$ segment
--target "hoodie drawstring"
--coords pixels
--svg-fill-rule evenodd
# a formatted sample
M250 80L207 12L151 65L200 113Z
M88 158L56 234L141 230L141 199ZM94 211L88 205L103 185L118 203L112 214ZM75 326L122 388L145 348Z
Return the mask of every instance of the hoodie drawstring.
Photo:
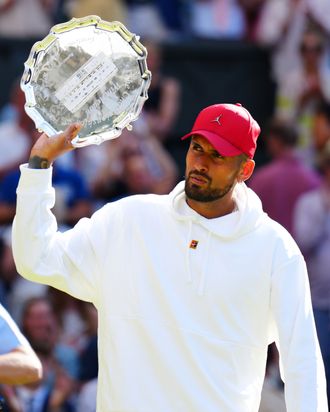
M201 296L204 294L206 281L207 274L209 261L209 254L210 244L211 232L208 232L206 244L206 248L204 260L204 264L202 264L202 270L199 284L198 289L198 295Z
M198 295L202 296L204 294L207 274L208 268L209 252L210 246L211 232L209 231L207 236L205 254L203 258L202 269L201 275L198 287ZM186 263L187 279L187 283L192 283L192 275L190 261L190 249L189 245L191 241L192 229L193 222L189 219L188 233L187 242Z
M192 281L192 276L191 272L190 261L189 257L190 251L189 244L192 232L192 222L193 221L189 220L189 225L187 241L186 262L187 279L187 283L191 283Z

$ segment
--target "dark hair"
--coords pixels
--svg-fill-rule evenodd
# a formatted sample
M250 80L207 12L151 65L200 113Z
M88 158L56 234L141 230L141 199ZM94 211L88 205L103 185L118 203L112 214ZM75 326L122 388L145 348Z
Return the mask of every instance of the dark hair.
M272 119L265 128L266 136L271 136L276 139L283 143L285 146L292 147L296 146L298 142L298 132L295 126L292 124L279 119Z
M315 115L323 115L330 124L330 103L324 100L321 100L317 105L315 109Z

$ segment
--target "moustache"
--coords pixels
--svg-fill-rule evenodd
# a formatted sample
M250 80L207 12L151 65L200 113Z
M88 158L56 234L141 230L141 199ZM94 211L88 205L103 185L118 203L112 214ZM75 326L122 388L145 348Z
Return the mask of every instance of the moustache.
M189 172L188 177L193 176L191 175L198 176L199 176L205 179L209 182L211 182L212 179L207 175L201 172L193 170Z

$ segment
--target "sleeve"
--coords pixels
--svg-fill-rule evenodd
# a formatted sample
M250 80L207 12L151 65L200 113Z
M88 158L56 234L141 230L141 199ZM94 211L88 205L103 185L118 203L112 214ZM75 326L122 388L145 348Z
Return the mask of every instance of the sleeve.
M103 235L106 231L105 226L105 207L94 214L91 219L84 218L80 220L74 228L63 233L57 231L57 222L51 210L55 202L55 192L51 185L52 172L51 168L43 170L31 169L22 164L20 181L17 190L17 206L13 226L12 238L13 254L17 270L21 275L29 280L49 285L65 292L79 299L96 303L98 279L100 272L100 257L104 249Z
M20 346L30 346L26 339L20 331L18 327L14 321L4 307L0 304L0 355L8 353L13 350Z
M287 262L280 265L274 270L272 279L271 308L276 327L276 343L280 356L280 366L282 378L285 384L285 399L288 412L327 412L326 384L323 364L318 342L314 321L307 272L302 255L293 255Z

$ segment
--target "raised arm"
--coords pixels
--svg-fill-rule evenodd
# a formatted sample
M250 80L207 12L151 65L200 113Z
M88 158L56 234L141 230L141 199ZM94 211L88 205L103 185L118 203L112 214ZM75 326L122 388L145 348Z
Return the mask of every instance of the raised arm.
M71 141L77 134L79 130L79 125L73 124L62 133L52 137L42 134L32 148L29 165L21 165L21 175L17 191L17 202L16 213L13 225L12 239L13 255L18 273L30 280L52 286L80 299L95 302L96 281L99 271L98 263L93 245L95 238L102 238L104 219L103 212L98 211L91 219L84 218L80 220L74 228L62 233L58 231L56 219L51 211L55 202L55 192L52 186L52 163L58 156L73 149Z

